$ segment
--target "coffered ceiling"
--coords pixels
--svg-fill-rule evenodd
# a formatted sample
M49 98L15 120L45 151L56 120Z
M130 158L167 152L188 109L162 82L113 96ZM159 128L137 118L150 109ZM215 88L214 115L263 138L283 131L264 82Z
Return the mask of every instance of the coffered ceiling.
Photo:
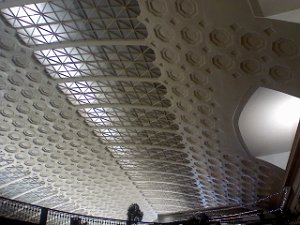
M249 3L245 0L98 0L18 0L2 1L0 5L2 17L0 37L0 147L0 195L10 198L60 210L106 217L125 218L127 207L132 203L138 203L145 215L144 220L154 220L158 214L222 206L247 204L267 195L280 191L284 171L272 165L254 158L248 153L237 127L238 116L248 97L259 87L270 88L299 97L299 62L298 46L300 39L298 24L253 17Z

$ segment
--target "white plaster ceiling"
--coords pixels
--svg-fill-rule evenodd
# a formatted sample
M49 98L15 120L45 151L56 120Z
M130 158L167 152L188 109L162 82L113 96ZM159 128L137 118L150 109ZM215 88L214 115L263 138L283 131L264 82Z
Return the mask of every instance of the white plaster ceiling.
M68 0L60 1L15 0L1 2L2 18L0 37L0 92L1 96L0 125L1 160L0 195L10 198L61 210L114 218L125 218L128 205L134 202L138 203L145 214L144 220L154 220L157 214L252 202L259 198L281 190L282 170L248 155L242 146L236 127L235 110L242 105L250 89L262 86L275 89L299 97L299 62L298 46L300 38L298 25L263 19L255 19L246 0L139 0Z
M300 117L300 99L277 91L265 88L258 88L252 95L244 107L239 118L238 125L245 144L252 155L256 157L260 157L262 159L266 159L270 156L275 165L280 165L281 168L285 169L289 155L290 150L291 151ZM276 155L279 157L274 161ZM287 154L278 154L280 153L289 153Z

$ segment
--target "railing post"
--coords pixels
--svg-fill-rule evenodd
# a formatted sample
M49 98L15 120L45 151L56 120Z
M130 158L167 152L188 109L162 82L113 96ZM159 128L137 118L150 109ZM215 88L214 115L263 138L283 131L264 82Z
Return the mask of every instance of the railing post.
M43 207L41 209L40 220L39 225L46 225L47 223L48 209Z

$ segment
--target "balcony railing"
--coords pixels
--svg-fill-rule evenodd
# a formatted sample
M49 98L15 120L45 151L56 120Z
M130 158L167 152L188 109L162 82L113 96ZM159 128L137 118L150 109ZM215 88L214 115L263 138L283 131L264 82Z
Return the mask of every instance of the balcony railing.
M121 220L106 218L98 217L69 213L42 207L34 205L0 197L0 217L2 217L21 221L28 222L41 225L72 225L70 224L79 225L126 225L126 220ZM144 225L153 225L156 223L143 222L138 223Z

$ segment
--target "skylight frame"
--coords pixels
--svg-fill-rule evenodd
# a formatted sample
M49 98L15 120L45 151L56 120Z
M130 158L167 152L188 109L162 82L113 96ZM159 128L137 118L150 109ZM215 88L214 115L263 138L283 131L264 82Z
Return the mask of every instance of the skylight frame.
M107 3L100 6L96 1L88 0L82 1L72 0L73 4L67 4L70 2L59 1L31 4L20 7L15 7L1 10L2 14L12 26L16 28L18 33L26 45L36 45L53 43L67 41L71 41L91 39L146 39L147 33L145 26L139 22L136 18L139 13L139 7L132 1L128 0L120 2L116 0L106 1L100 1Z

